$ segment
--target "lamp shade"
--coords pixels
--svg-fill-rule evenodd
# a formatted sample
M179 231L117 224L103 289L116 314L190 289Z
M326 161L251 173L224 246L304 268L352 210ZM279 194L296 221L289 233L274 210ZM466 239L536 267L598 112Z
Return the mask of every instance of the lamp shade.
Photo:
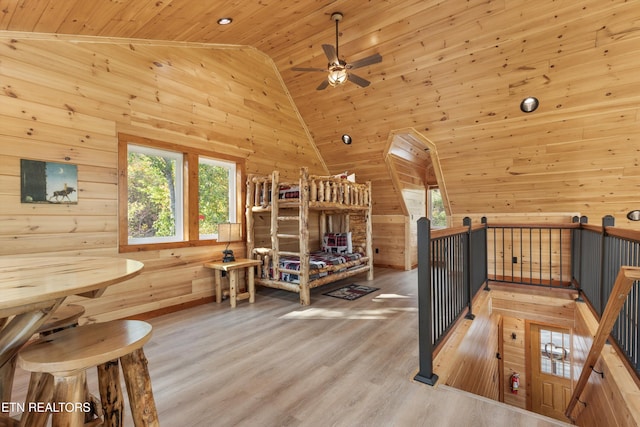
M218 223L218 242L229 242L238 241L242 240L242 223Z

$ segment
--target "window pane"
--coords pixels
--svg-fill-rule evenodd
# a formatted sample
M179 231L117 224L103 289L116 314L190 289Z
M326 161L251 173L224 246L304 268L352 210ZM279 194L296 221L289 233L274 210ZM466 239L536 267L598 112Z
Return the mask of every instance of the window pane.
M147 243L182 240L182 155L178 153L129 145L128 158L128 229L129 243Z
M225 162L207 158L201 157L199 161L199 230L200 238L217 238L217 224L223 222L236 222L235 173L235 163Z
M438 188L428 189L429 195L429 210L430 208L429 216L431 223L431 228L437 227L441 228L446 226L446 212L445 212L441 194Z
M540 354L541 372L566 378L571 378L570 350L570 334L565 333L558 331L553 331L540 329L541 355Z

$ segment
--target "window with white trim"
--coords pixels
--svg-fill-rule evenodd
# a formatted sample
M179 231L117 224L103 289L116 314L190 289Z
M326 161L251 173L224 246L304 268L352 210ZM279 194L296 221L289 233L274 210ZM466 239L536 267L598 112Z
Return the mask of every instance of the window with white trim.
M237 222L236 200L236 163L199 156L199 162L199 235L200 239L217 239L218 230L217 225L222 222Z
M216 244L218 224L222 222L240 222L238 216L240 193L237 183L241 174L239 159L177 145L129 135L119 134L119 241L120 250L124 252L139 250Z
M182 153L135 145L128 143L127 190L128 244L174 242L183 240L183 178L184 162Z

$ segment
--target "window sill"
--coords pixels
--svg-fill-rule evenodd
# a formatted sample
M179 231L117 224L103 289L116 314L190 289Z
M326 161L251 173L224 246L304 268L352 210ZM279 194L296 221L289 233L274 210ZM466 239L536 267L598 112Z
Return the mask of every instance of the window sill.
M207 246L215 247L227 244L225 243L219 243L215 240L198 240L196 241L164 242L160 243L136 244L119 245L119 253L125 253L149 251L171 249L194 247Z

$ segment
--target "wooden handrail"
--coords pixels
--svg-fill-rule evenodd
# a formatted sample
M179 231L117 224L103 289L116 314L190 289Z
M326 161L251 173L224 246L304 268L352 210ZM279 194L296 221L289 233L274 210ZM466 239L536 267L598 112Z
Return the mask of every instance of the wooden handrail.
M575 223L528 223L524 224L518 223L487 223L488 228L525 228L548 229L576 229L581 227L581 224Z
M635 267L623 266L620 269L610 296L604 311L600 320L598 329L594 338L591 348L587 357L579 379L576 385L571 399L565 411L566 416L571 420L571 413L578 402L579 398L587 384L593 367L596 363L608 338L620 312L635 281L640 280L640 267Z

